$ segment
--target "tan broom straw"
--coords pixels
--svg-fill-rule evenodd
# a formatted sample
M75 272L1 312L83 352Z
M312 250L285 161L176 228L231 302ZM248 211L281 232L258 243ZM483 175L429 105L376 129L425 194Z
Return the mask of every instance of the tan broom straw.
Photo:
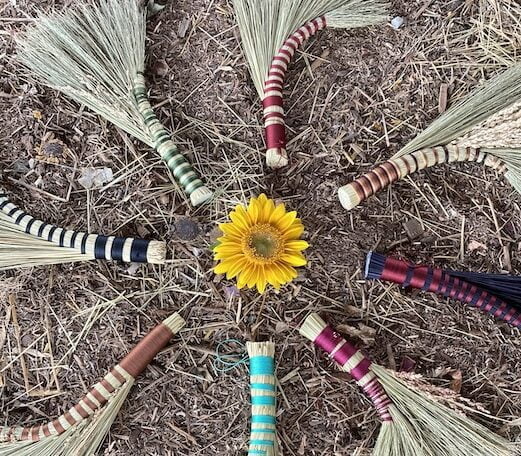
M402 179L416 171L439 164L468 161L482 163L504 175L517 192L521 193L521 64L517 64L486 83L439 117L422 133L402 149L390 160L349 184L340 188L338 192L340 201L345 209L351 210L365 200L397 180Z
M267 149L266 158L268 166L275 168L286 166L288 162L284 119L283 96L282 92L285 75L294 53L305 41L325 27L343 28L348 29L377 24L386 21L388 2L380 0L233 0L245 56L249 64L252 78L258 93L263 102Z
M94 4L80 1L68 10L40 16L35 26L29 29L24 37L19 39L20 48L19 59L45 84L56 89L89 108L143 142L156 149L179 183L190 197L192 204L196 206L210 200L213 194L203 183L196 172L170 139L170 135L156 117L147 98L144 74L146 22L146 9L139 6L138 0L100 0Z
M382 422L381 429L372 456L513 456L519 454L520 446L509 442L462 414L446 407L428 395L410 386L386 369L373 363L363 354L329 326L316 314L310 314L300 328L300 333L326 352L339 366L342 370L349 373L357 382L374 405Z
M154 329L117 365L79 401L80 402L58 418L48 423L31 427L0 427L0 456L92 456L97 452L130 391L136 378L179 330L185 325L185 321L176 312Z
M164 264L166 260L166 242L90 234L61 228L36 219L19 208L9 201L6 193L0 187L0 271L14 268L73 262L87 261L96 259L114 261L134 262L156 264Z

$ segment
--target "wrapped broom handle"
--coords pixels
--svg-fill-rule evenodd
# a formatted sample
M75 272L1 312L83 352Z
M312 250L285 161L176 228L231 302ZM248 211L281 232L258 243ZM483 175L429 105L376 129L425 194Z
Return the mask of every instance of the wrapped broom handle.
M351 210L370 197L395 182L417 171L440 164L456 162L473 162L482 163L501 173L506 173L507 165L500 159L493 155L474 148L466 147L459 147L455 144L424 149L389 160L351 183L338 189L338 195L342 205L346 210Z
M275 363L274 359L275 345L270 342L247 342L247 349L249 357L250 369L250 381L252 412L250 442L248 455L252 455L276 456L278 453L276 431L276 394L277 390L275 372Z
M371 368L372 362L360 351L348 342L337 332L323 321L318 314L311 314L306 319L300 329L300 333L306 337L323 350L339 365L342 370L349 373L373 403L383 423L388 423L393 421L389 408L392 404L382 385Z
M73 407L58 418L48 423L31 427L0 427L0 442L21 441L30 441L35 442L48 437L62 434L72 427L77 425L92 416L108 402L116 391L128 382L133 382L138 375L143 371L152 360L168 343L171 338L186 324L179 314L175 313L160 324L139 342L132 351L99 382Z
M367 257L366 264L366 278L383 280L395 283L405 288L410 287L430 292L463 302L510 324L521 329L521 311L500 298L477 286L450 274L450 271L445 271L441 269L420 265L414 265L406 261L384 256L374 252L370 252Z
M134 95L140 112L147 128L154 141L156 149L173 174L176 179L190 197L192 205L197 206L206 202L212 198L213 194L204 184L197 173L183 155L178 151L177 147L172 141L169 133L159 121L153 111L147 96L145 79L143 73L138 73L134 81Z
M265 84L263 101L264 115L264 123L267 147L266 156L267 165L273 168L280 168L288 165L288 158L286 148L287 142L286 138L285 115L283 104L283 90L286 73L289 65L297 49L308 39L327 26L325 17L320 17L307 23L288 38L273 59Z
M139 239L90 234L61 228L34 218L9 201L7 195L0 186L0 211L8 217L19 230L26 233L65 248L75 249L93 259L156 264L164 264L166 257L166 246L164 242Z

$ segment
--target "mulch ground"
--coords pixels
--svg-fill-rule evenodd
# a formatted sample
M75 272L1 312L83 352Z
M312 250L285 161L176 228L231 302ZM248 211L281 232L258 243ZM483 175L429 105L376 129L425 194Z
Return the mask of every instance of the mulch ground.
M10 0L0 5L0 180L18 204L37 218L76 229L168 240L170 261L163 267L93 263L34 268L0 274L0 405L2 424L33 425L63 413L156 323L173 311L181 311L188 321L187 327L138 380L104 444L102 455L240 455L247 449L250 416L247 366L223 374L214 368L215 344L227 339L276 341L279 385L279 437L283 455L365 455L373 445L379 424L374 410L354 385L295 331L296 324L313 309L346 332L379 363L397 370L405 366L435 385L450 388L487 410L493 418L476 418L512 440L519 434L514 421L521 413L521 347L518 330L455 302L361 279L364 254L372 249L456 269L519 273L521 200L505 180L479 165L445 166L416 175L347 214L336 198L337 188L397 151L438 115L446 94L449 105L513 60L521 46L520 6L511 0L393 1L392 15L405 17L406 23L397 31L388 25L360 31L325 31L309 42L291 67L287 88L290 166L275 172L264 167L260 104L244 61L231 4L224 0L175 0L150 23L147 46L147 75L156 112L219 195L210 206L192 210L154 153L59 93L36 84L15 59L15 40L39 9L68 6L74 2ZM309 263L295 282L276 293L236 292L226 280L211 273L215 229L234 205L262 191L297 210L306 227ZM112 168L116 180L89 192L77 183L83 168ZM181 227L187 218L198 226L196 239L188 239ZM50 161L45 153L53 137L63 145ZM420 231L413 240L408 236L411 226Z

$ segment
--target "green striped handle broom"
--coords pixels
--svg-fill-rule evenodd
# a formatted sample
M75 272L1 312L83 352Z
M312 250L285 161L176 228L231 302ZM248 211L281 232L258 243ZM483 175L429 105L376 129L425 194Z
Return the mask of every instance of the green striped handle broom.
M144 76L146 21L146 9L141 7L136 0L101 0L94 4L80 1L68 10L40 16L35 24L19 41L20 46L19 59L26 66L45 84L62 92L76 101L84 105L143 142L156 149L181 186L190 197L192 205L197 206L211 199L213 194L204 184L197 173L171 140L170 135L156 117L148 100Z
M283 84L288 67L297 49L309 38L325 27L351 29L381 23L387 19L388 2L380 0L233 0L235 10L240 31L244 53L250 67L251 75L258 93L263 102L267 151L266 156L267 165L273 168L281 168L288 164L286 145L285 118L283 103Z
M481 163L504 175L517 192L521 193L521 64L517 64L489 81L447 111L436 120L424 131L391 159L351 183L340 188L337 194L344 209L350 210L396 181L404 178L417 171L440 164L459 162L474 162Z

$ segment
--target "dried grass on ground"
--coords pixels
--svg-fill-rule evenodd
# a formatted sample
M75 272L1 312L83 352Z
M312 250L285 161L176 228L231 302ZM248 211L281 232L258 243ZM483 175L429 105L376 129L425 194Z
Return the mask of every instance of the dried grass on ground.
M28 24L38 8L65 7L72 2L10 0L0 5L0 98L2 130L0 137L2 181L20 205L39 218L76 228L168 239L173 260L165 267L129 266L104 263L40 268L1 275L0 354L0 408L4 423L29 425L54 417L66 409L154 324L173 310L182 310L190 323L178 342L165 351L138 381L104 446L106 455L240 455L247 446L249 413L248 380L245 366L225 375L214 371L212 353L218 340L271 337L277 344L280 382L279 433L284 455L365 455L373 442L378 423L375 413L353 385L291 328L311 310L323 312L365 347L379 363L395 368L410 365L435 385L452 387L497 416L496 428L507 437L516 438L520 428L509 423L521 414L519 331L456 303L361 280L360 267L365 251L374 248L456 268L520 273L520 199L504 181L478 165L443 167L413 177L347 215L335 197L336 188L396 151L437 115L439 108L469 92L485 76L501 70L521 47L520 6L513 1L393 1L393 14L407 17L407 25L397 31L387 26L350 33L326 31L308 45L292 67L287 99L291 166L275 173L263 169L261 108L243 58L230 4L223 0L175 1L151 23L148 38L148 75L157 112L220 195L210 207L192 210L154 153L55 92L34 84L14 61L14 36ZM310 265L293 285L261 298L248 291L237 297L224 279L212 275L210 250L217 222L224 220L231 205L263 190L298 210L307 227ZM88 192L76 183L83 167L112 167L116 181ZM45 161L45 138L50 132L67 146L57 159ZM199 225L200 233L193 241L180 238L179 221L186 216ZM421 226L419 238L409 241L403 224Z

